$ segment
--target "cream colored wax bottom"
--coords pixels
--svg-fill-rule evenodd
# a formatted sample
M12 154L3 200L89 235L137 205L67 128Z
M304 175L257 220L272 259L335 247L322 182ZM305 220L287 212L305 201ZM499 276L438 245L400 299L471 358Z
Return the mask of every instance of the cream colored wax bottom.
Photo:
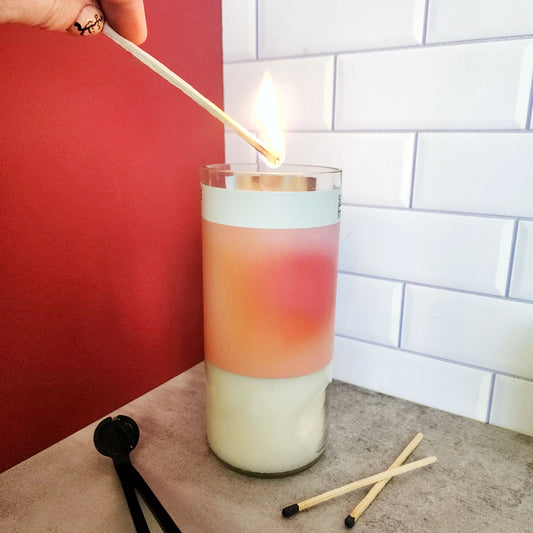
M252 473L276 475L298 470L318 459L325 447L327 435L328 386L331 382L331 364L317 372L307 375L289 378L253 378L225 371L206 361L207 389L207 435L210 448L221 460L238 469Z

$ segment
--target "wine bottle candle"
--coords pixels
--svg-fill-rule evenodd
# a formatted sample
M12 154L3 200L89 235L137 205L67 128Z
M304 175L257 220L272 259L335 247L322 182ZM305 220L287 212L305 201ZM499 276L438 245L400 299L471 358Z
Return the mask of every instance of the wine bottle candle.
M321 167L284 166L274 171L257 165L212 165L201 170L205 353L207 380L207 438L212 451L229 466L245 472L260 475L282 475L303 469L318 459L324 450L327 438L328 391L331 380L330 364L332 359L340 209L340 170Z

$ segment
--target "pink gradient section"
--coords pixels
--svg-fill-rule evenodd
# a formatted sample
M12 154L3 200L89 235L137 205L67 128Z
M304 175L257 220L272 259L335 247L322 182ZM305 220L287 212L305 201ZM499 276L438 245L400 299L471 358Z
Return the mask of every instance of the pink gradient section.
M206 358L218 367L230 372L255 377L276 378L303 375L318 371L331 361L333 349L339 223L315 228L291 229L268 229L246 228L223 225L203 220L204 337Z

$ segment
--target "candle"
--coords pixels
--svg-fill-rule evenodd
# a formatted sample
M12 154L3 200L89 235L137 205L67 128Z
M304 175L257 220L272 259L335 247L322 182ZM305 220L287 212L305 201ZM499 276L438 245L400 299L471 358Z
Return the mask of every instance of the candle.
M329 385L331 381L330 365L312 374L289 378L256 378L225 371L206 360L207 390L207 435L211 449L221 460L239 470L267 475L295 472L315 462L321 455L326 444Z
M324 448L327 435L327 392L331 377L330 367L333 351L334 321L339 228L340 170L321 167L294 167L287 165L275 171L256 165L213 165L202 170L202 214L205 348L207 379L207 415L208 441L215 454L226 463L240 470L262 475L281 475L304 468L318 459Z

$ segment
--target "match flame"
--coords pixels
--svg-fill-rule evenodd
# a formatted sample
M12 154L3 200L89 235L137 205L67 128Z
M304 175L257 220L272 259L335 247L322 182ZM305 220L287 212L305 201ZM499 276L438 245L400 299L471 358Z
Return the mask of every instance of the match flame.
M274 152L278 157L277 163L273 164L265 158L266 164L273 168L277 168L282 164L285 157L285 143L281 121L277 99L275 94L271 76L265 73L262 83L254 115L262 130L269 151Z

